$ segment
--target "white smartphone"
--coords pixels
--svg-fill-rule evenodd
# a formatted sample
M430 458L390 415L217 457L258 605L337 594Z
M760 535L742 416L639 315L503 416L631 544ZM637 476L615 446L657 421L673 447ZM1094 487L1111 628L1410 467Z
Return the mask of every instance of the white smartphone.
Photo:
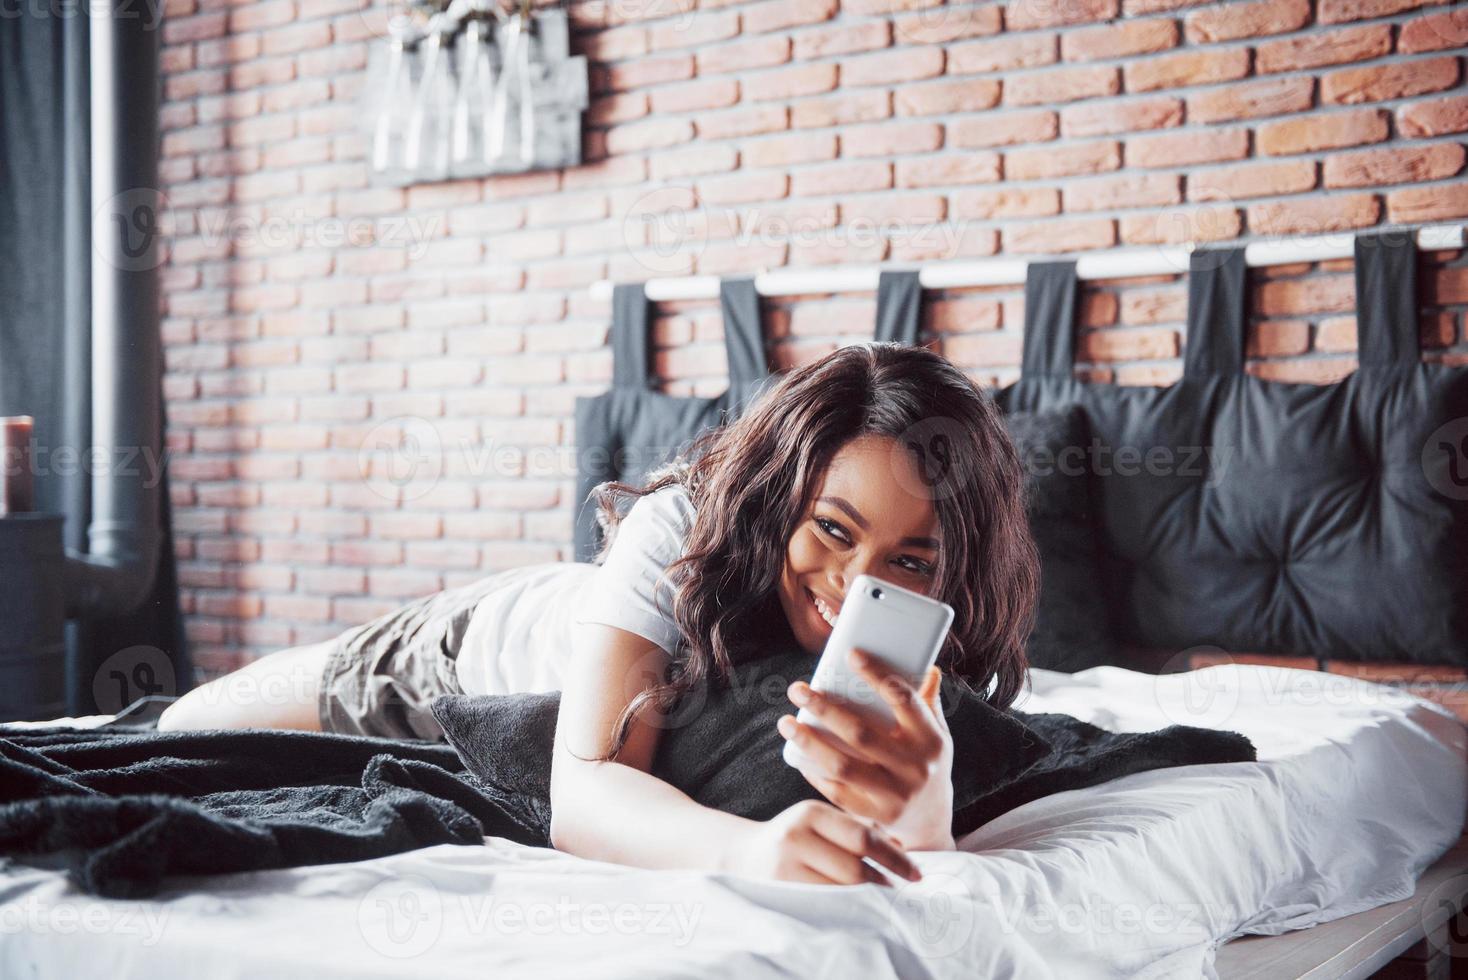
M947 604L866 574L853 579L811 681L812 688L857 702L889 723L895 718L889 705L852 667L848 658L853 647L866 650L917 688L929 668L935 661L953 620L954 610ZM793 742L786 741L783 753L786 762L797 769L804 755ZM819 721L804 707L796 715L798 721L821 729Z

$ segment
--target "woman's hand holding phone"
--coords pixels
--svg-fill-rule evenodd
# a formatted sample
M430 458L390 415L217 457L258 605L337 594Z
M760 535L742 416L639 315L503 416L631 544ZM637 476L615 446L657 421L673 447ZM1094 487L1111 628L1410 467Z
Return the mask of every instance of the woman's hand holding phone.
M905 850L951 850L956 846L951 833L953 742L938 699L940 671L930 667L919 692L879 659L858 649L851 652L851 664L891 708L895 719L891 724L835 694L816 691L801 680L789 686L789 699L814 714L825 730L806 725L790 715L779 718L778 727L783 736L796 744L808 761L799 768L803 776L829 800L847 813L870 821L890 833Z
M886 833L825 802L809 800L795 804L765 822L751 822L745 832L734 836L727 845L721 865L728 870L751 875L799 882L842 885L870 883L881 885L890 884L882 874L862 859L868 858L907 880L920 880L921 873L897 843Z

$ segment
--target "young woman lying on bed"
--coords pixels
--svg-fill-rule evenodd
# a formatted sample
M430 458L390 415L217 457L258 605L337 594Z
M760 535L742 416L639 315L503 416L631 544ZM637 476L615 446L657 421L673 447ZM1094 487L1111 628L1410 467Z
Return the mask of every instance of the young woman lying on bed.
M993 402L947 360L925 348L869 343L849 346L788 374L738 420L703 435L684 460L641 488L605 483L596 494L610 531L598 564L554 563L530 568L507 585L509 572L420 601L327 643L282 651L187 694L164 715L160 728L289 727L397 736L437 734L428 707L433 697L462 690L484 669L460 649L475 606L530 585L555 590L574 576L583 579L562 591L567 613L536 618L564 622L569 644L537 651L552 660L568 647L552 772L552 838L556 847L582 856L648 867L720 868L796 881L843 883L883 880L863 856L915 878L906 850L952 849L952 742L936 699L940 668L961 677L1000 708L1013 702L1025 677L1024 647L1038 588L1038 562L1024 513L1022 468ZM889 728L798 681L787 692L794 705L810 705L830 731L824 734L785 715L778 728L813 760L802 774L830 803L804 802L763 823L704 807L649 773L663 719L688 689L791 639L814 657L820 654L850 582L864 572L939 598L954 606L955 619L937 666L917 691L873 662L857 665L893 705L897 721ZM301 688L299 697L246 700L238 691ZM639 498L620 521L616 501L625 494ZM534 636L554 644L554 629Z

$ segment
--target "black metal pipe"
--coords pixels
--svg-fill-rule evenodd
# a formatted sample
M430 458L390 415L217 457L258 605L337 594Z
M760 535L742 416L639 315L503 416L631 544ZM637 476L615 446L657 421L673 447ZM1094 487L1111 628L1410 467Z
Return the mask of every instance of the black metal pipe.
M151 592L160 565L162 468L158 265L164 217L158 182L158 31L123 5L92 5L90 9L90 86L92 233L92 442L99 465L92 475L92 511L86 554L68 548L66 567L67 615L84 617L125 614L137 608Z

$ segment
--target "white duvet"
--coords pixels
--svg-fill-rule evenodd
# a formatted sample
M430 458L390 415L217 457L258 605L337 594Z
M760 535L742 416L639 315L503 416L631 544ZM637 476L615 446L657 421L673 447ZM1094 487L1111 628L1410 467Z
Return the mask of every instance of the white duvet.
M1173 768L1041 799L1007 814L960 841L962 852L918 854L924 880L898 888L809 886L695 872L654 872L603 864L490 838L484 847L441 846L372 861L192 880L149 902L102 901L75 893L58 873L12 865L0 870L0 976L158 978L560 977L1211 977L1215 947L1231 937L1301 928L1407 897L1418 874L1460 836L1468 796L1464 728L1443 709L1376 684L1315 672L1235 665L1158 677L1107 667L1070 675L1035 670L1022 710L1066 712L1113 730L1142 731L1180 722L1241 731L1259 748L1259 763Z

